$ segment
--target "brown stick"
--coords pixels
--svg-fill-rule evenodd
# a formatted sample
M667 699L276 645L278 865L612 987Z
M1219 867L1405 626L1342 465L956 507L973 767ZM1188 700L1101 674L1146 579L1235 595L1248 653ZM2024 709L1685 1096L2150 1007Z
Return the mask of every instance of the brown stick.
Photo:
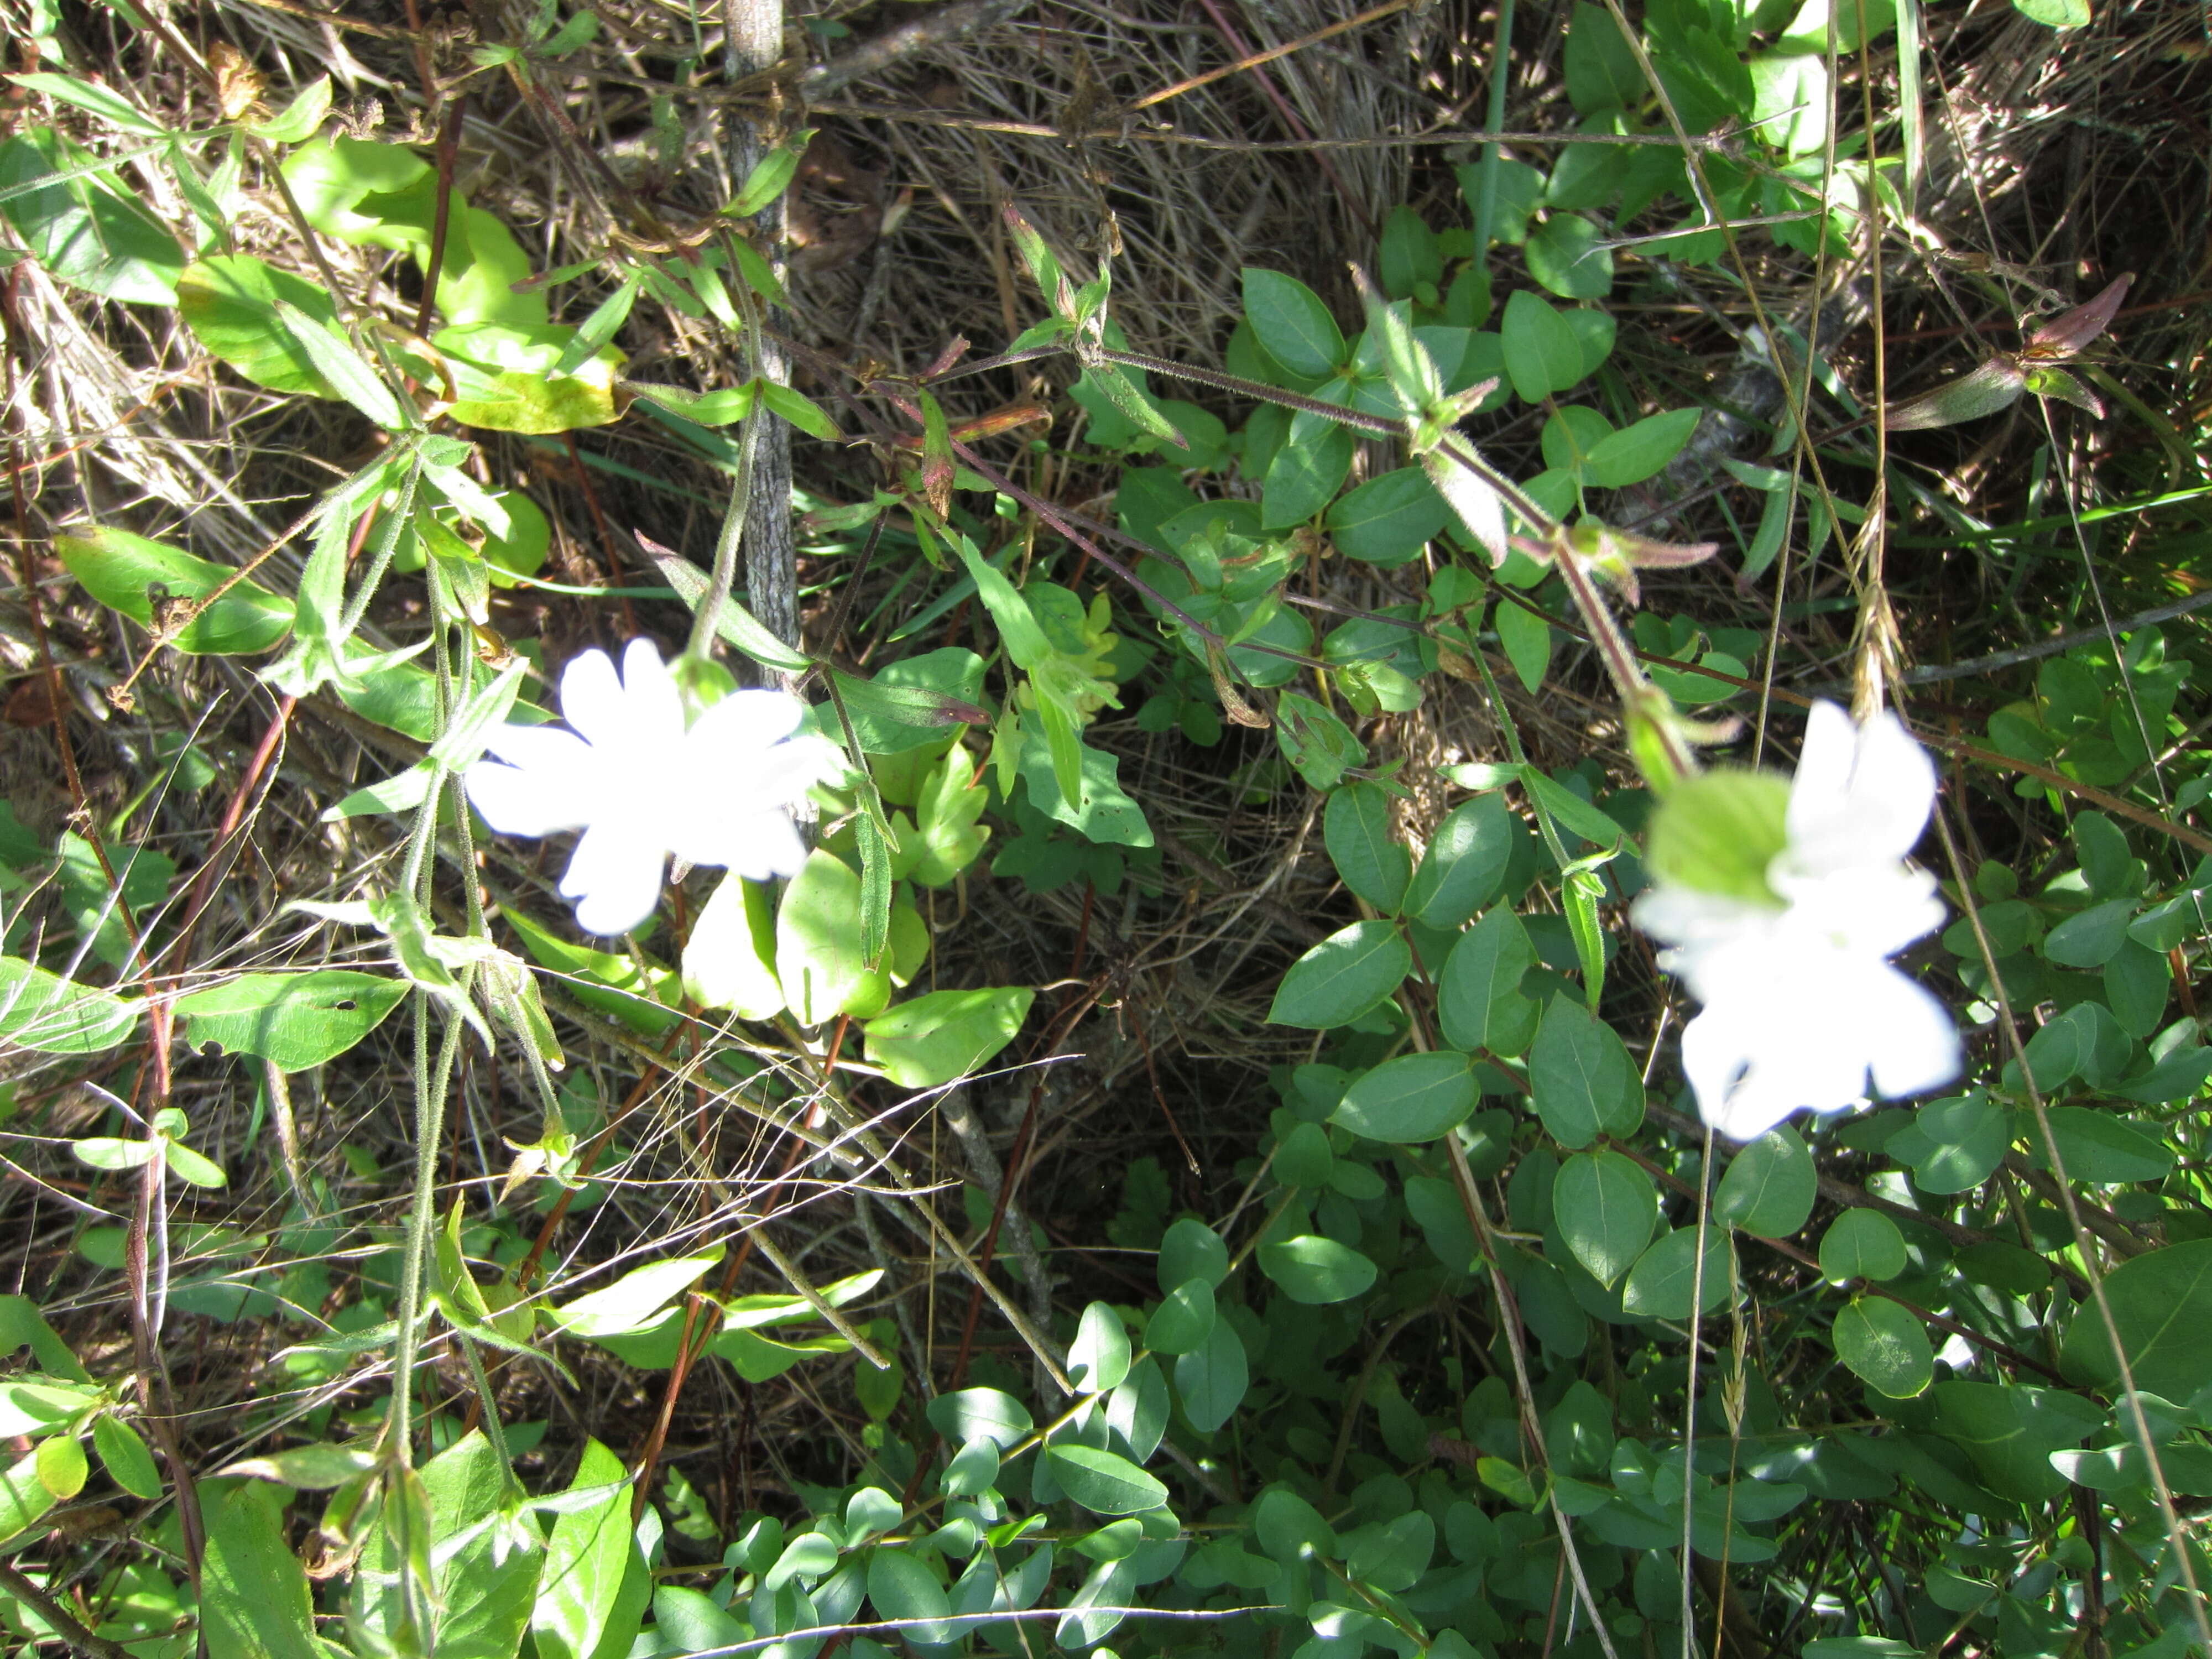
M94 1634L15 1566L0 1562L0 1588L32 1607L66 1645L92 1659L131 1659L128 1650L120 1644Z

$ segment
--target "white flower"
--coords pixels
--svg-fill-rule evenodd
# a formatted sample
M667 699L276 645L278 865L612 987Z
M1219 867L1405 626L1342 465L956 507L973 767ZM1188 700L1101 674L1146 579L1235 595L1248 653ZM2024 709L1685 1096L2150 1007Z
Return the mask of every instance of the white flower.
M781 691L741 690L723 697L687 726L679 690L651 641L629 643L619 677L605 653L592 649L571 659L562 674L559 702L568 726L505 725L486 740L487 755L465 775L471 803L495 831L537 837L574 829L582 832L558 890L575 902L578 926L599 935L625 933L652 915L668 854L693 865L725 866L752 880L796 874L806 856L793 817L808 787L827 775L833 752L819 739L792 736L807 710L800 699Z
M1800 764L1779 829L1786 838L1763 864L1763 881L1733 880L1725 842L1754 857L1775 845L1757 833L1759 776L1708 773L1665 805L1653 830L1655 885L1633 907L1638 924L1668 945L1659 965L1680 977L1705 1006L1682 1034L1683 1062L1705 1122L1736 1141L1753 1139L1800 1108L1831 1113L1865 1105L1869 1081L1886 1097L1912 1094L1948 1081L1960 1070L1959 1036L1944 1005L1890 965L1887 957L1942 924L1945 913L1931 876L1903 862L1923 830L1936 799L1934 765L1893 715L1884 713L1860 729L1833 703L1813 708ZM1668 814L1698 810L1695 786L1717 779L1723 810L1673 834L1674 871L1659 854Z

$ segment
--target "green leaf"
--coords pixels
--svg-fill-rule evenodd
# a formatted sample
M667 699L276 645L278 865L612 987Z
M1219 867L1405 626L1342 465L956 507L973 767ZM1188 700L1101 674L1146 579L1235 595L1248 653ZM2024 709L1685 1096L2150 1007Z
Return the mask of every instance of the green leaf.
M820 1532L810 1531L790 1540L763 1578L763 1586L773 1593L798 1577L817 1577L836 1570L839 1553L836 1544Z
M865 753L885 757L941 743L949 729L987 714L979 706L984 674L984 661L972 651L955 646L927 652L885 665L866 682L837 672L833 677Z
M83 110L119 129L140 136L159 136L167 131L161 125L148 117L112 88L68 75L48 73L11 74L4 78L22 88L42 94Z
M1281 272L1249 267L1242 272L1242 291L1246 316L1268 355L1291 374L1311 380L1327 378L1346 360L1345 338L1322 299L1302 282Z
M0 957L0 1042L40 1052L82 1054L102 1053L124 1042L136 1025L141 1004L58 976L19 958Z
M1635 1126L1623 1122L1628 1091L1640 1089L1633 1064L1619 1036L1606 1024L1570 996L1556 995L1544 1013L1528 1054L1530 1088L1538 1115L1556 1140L1574 1150L1587 1146L1602 1132L1622 1132Z
M953 549L975 585L978 594L996 624L1009 657L1022 669L1033 672L1055 654L1054 648L1028 603L1000 569L986 560L966 536L955 533L950 538Z
M210 1651L252 1659L325 1659L314 1634L313 1599L306 1571L289 1545L283 1520L285 1498L279 1491L257 1481L222 1492L205 1507L206 1546L202 1573L202 1612Z
M1401 565L1418 556L1425 544L1440 533L1451 517L1450 509L1421 467L1408 465L1372 477L1333 501L1322 520L1337 551L1348 557L1382 566Z
M1093 1302L1087 1306L1079 1324L1076 1338L1069 1351L1067 1369L1070 1380L1086 1393L1103 1394L1118 1386L1128 1373L1132 1351L1127 1329L1114 1310L1104 1302Z
M2089 0L2013 0L2016 9L2033 21L2056 29L2071 29L2087 27L2094 18Z
M1009 1395L989 1388L972 1388L936 1395L927 1407L928 1421L948 1440L963 1443L979 1438L989 1439L1003 1454L1030 1435L1035 1425L1028 1410Z
M1540 690L1550 664L1554 633L1547 620L1528 607L1505 599L1498 604L1492 616L1503 652L1526 690L1533 695Z
M576 330L565 326L507 321L463 322L436 331L429 339L454 377L456 398L449 411L453 419L466 426L527 434L547 434L605 425L618 418L614 385L624 356L611 345L591 353L569 373L556 373L576 342Z
M2079 1107L2051 1107L2046 1113L2068 1178L2101 1185L2162 1180L2172 1169L2176 1154L2154 1132L2106 1110ZM2030 1136L2040 1153L2039 1136Z
M750 882L732 872L724 877L696 917L684 946L682 968L685 994L705 1008L727 1008L742 1019L768 1019L784 1010L783 991L775 971L774 900L768 884Z
M1989 1177L2002 1161L2013 1139L2010 1115L1978 1091L1963 1097L1929 1103L1917 1113L1917 1129L1932 1146L1927 1155L1913 1158L1914 1184L1927 1193L1944 1194L1970 1191Z
M2109 900L2066 919L2051 930L2044 942L2044 954L2048 960L2063 966L2085 969L2100 967L2118 954L2127 936L2127 930L2137 907L2132 899Z
M1378 785L1363 781L1340 787L1330 794L1324 813L1324 841L1331 858L1348 889L1379 910L1395 915L1405 896L1411 871L1411 856L1393 836L1391 795Z
M207 351L255 383L282 392L333 398L337 396L291 331L279 320L275 304L281 299L339 337L335 303L327 291L251 255L218 254L194 263L179 275L175 298L180 315Z
M0 1543L12 1539L33 1527L53 1506L55 1496L38 1477L39 1453L34 1449L21 1457L0 1474Z
M359 355L348 340L329 329L322 321L279 295L271 303L278 325L288 332L312 364L323 382L373 423L390 432L399 432L410 424L409 415L377 370Z
M1915 1398L1928 1388L1933 1376L1934 1352L1923 1322L1899 1304L1884 1297L1857 1296L1836 1315L1831 1335L1838 1356L1850 1370L1878 1392L1893 1399Z
M1171 1291L1147 1321L1144 1337L1145 1346L1156 1353L1181 1356L1193 1352L1205 1345L1218 1322L1212 1284L1203 1278L1194 1278Z
M45 1319L35 1303L21 1295L0 1295L0 1358L9 1358L27 1346L40 1370L81 1383L89 1383L89 1376L67 1346Z
M752 410L758 382L750 381L701 392L681 387L623 380L620 388L637 400L699 426L720 428L743 419Z
M900 1086L913 1089L934 1087L974 1071L1003 1049L1018 1032L1033 1001L1035 992L1027 987L933 992L908 1000L864 1024L867 1057Z
M1498 894L1520 830L1500 793L1492 793L1460 804L1437 824L1405 895L1405 910L1425 926L1455 930L1466 923Z
M337 1487L378 1467L374 1453L363 1448L319 1443L234 1462L220 1471L222 1475L257 1479L301 1490L327 1490Z
M763 380L759 386L759 397L765 406L802 433L824 441L837 441L842 435L829 416L809 398L787 386L771 380Z
M1438 987L1438 1012L1445 1039L1465 1052L1516 1055L1525 1051L1537 1028L1539 1005L1521 993L1519 985L1538 959L1522 924L1508 906L1498 906L1460 936L1445 961Z
M1702 411L1692 407L1653 415L1600 439L1589 451L1585 463L1589 481L1606 489L1621 489L1654 477L1680 452L1698 424Z
M1579 1262L1602 1285L1610 1288L1632 1268L1648 1246L1658 1212L1658 1195L1651 1178L1638 1164L1618 1152L1578 1152L1562 1164L1553 1186L1553 1212L1561 1236Z
M50 127L33 127L0 145L0 213L21 238L32 254L56 281L104 299L163 306L173 303L178 278L186 263L183 251L161 222L100 166L99 158Z
M1303 1235L1261 1245L1257 1255L1262 1270L1292 1301L1309 1305L1325 1305L1345 1301L1364 1293L1373 1285L1378 1273L1375 1263L1365 1255L1332 1239L1318 1235Z
M1614 110L1632 110L1648 94L1645 82L1635 57L1610 15L1602 7L1577 0L1568 27L1563 66L1567 94L1577 114L1587 116Z
M1819 1259L1824 1276L1838 1285L1858 1278L1885 1281L1903 1273L1908 1264L1905 1241L1896 1223L1887 1215L1869 1207L1846 1208L1826 1230L1819 1249Z
M783 141L758 161L745 178L736 197L723 211L739 218L755 216L783 194L796 174L808 145L815 135L815 130L801 128L787 135Z
M1691 1317L1694 1289L1703 1290L1698 1312L1709 1314L1726 1304L1729 1288L1729 1260L1726 1229L1708 1229L1702 1285L1698 1282L1697 1227L1685 1226L1663 1235L1644 1253L1630 1273L1623 1291L1623 1306L1628 1313L1642 1318L1681 1321Z
M1553 212L1529 232L1523 251L1530 275L1551 292L1564 298L1587 300L1602 298L1611 291L1614 279L1612 252L1601 246L1601 234L1596 223L1578 214Z
M42 1441L37 1448L35 1467L40 1482L58 1499L69 1500L81 1492L88 1477L89 1465L81 1443L73 1433L58 1433Z
M219 1188L227 1185L228 1176L221 1167L191 1149L173 1139L165 1141L164 1159L169 1173L191 1185L209 1188Z
M1562 829L1596 846L1607 848L1632 844L1622 825L1578 793L1532 765L1521 769L1522 782L1534 802L1548 812Z
M717 1244L702 1254L659 1260L631 1268L613 1283L545 1312L549 1320L574 1337L592 1339L634 1332L651 1323L659 1314L722 1258L722 1248Z
M1168 1490L1164 1485L1127 1460L1109 1452L1078 1444L1047 1447L1044 1455L1061 1487L1074 1501L1096 1513L1115 1516L1134 1514L1158 1508L1167 1501Z
M1319 1189L1327 1185L1335 1163L1327 1133L1317 1122L1298 1122L1278 1142L1271 1167L1273 1174L1286 1186Z
M1243 1344L1228 1319L1218 1316L1202 1345L1178 1357L1174 1368L1175 1389L1191 1425L1203 1433L1213 1433L1228 1422L1249 1390L1249 1360Z
M927 1646L951 1641L957 1627L947 1620L952 1607L945 1589L921 1560L903 1550L879 1546L872 1553L866 1574L867 1594L879 1620L904 1622L903 1634L911 1641Z
M943 1479L944 1491L951 1497L974 1497L995 1486L1001 1463L997 1447L989 1438L979 1437L964 1443L948 1463Z
M636 1625L617 1617L635 1546L629 1524L631 1498L622 1460L595 1439L588 1439L569 1492L608 1486L605 1497L589 1505L559 1514L550 1538L530 1622L530 1632L540 1659L595 1659L605 1644L620 1644L614 1650L625 1652Z
M811 666L811 659L784 643L734 599L726 598L715 629L721 638L763 666L790 673L803 673ZM659 573L695 612L711 586L710 575L674 552L641 536L640 542Z
M1366 757L1364 745L1337 714L1304 695L1286 690L1278 698L1275 728L1278 744L1284 756L1309 786L1321 791L1335 787L1346 770L1363 763Z
M161 1499L165 1488L148 1447L134 1429L110 1413L94 1419L92 1427L94 1443L104 1468L116 1484L131 1495L149 1502Z
M1484 1456L1478 1459L1476 1467L1478 1478L1483 1484L1517 1507L1533 1510L1542 1499L1525 1470L1507 1460L1494 1456Z
M82 1137L70 1143L71 1154L89 1167L116 1173L145 1167L152 1159L158 1147L153 1139L134 1139L107 1136Z
M1269 1023L1317 1030L1347 1024L1379 1005L1395 992L1412 966L1412 951L1393 921L1376 920L1353 923L1312 947L1287 970L1276 993L1268 1016Z
M2203 1388L2212 1374L2212 1238L2188 1241L2135 1256L2106 1274L2103 1289L2136 1389L2173 1400L2186 1400ZM2075 1310L2067 1332L2061 1363L2067 1374L2112 1394L2122 1387L2120 1371L2100 1310L2093 1303Z
M1121 757L1084 744L1078 744L1080 802L1070 802L1062 790L1054 756L1044 734L1032 732L1026 735L1018 765L1031 805L1097 843L1145 848L1153 845L1153 834L1139 805L1122 787L1119 777Z
M1402 204L1393 210L1384 223L1377 254L1377 273L1385 292L1395 300L1410 297L1419 283L1436 284L1443 280L1443 258L1435 234L1413 208Z
M270 649L290 630L295 615L292 603L249 580L239 580L236 569L194 556L160 543L111 527L99 526L55 537L55 550L75 578L100 603L143 625L153 624L155 599L210 601L173 636L175 647L188 653L249 654ZM234 583L219 598L209 599L227 583Z
M1754 91L1753 116L1763 140L1792 159L1820 152L1827 143L1831 94L1825 58L1817 53L1771 52L1753 54L1747 64Z
M1810 1152L1793 1130L1784 1124L1739 1149L1716 1189L1713 1218L1759 1237L1780 1238L1790 1237L1804 1225L1818 1194L1818 1176Z
M1500 329L1508 376L1522 401L1534 404L1573 385L1583 377L1583 350L1577 335L1559 311L1531 289L1516 289L1507 299Z
M1449 1049L1398 1056L1364 1073L1350 1086L1329 1121L1369 1139L1389 1143L1416 1144L1434 1140L1462 1123L1474 1109L1480 1096L1466 1054Z
M835 855L817 848L785 891L776 922L776 967L787 1002L801 1024L817 1025L845 1012L866 1018L880 1012L889 1000L890 984L886 969L866 962L855 922L861 908L860 877Z
M2060 1389L1947 1381L1932 1386L1936 1431L1964 1449L1992 1492L2019 1502L2040 1503L2059 1495L2066 1483L2050 1462L2050 1453L2075 1446L2106 1421L2105 1407Z
M1308 436L1294 421L1291 437L1270 460L1262 489L1261 512L1262 528L1279 529L1304 523L1332 501L1350 471L1355 445L1348 428L1321 418L1300 416L1301 422L1311 418L1321 428Z
M1228 1250L1218 1234L1200 1222L1187 1217L1172 1223L1161 1241L1157 1267L1159 1285L1164 1293L1194 1278L1202 1278L1212 1286L1218 1287L1227 1277L1229 1264Z
M185 1024L185 1039L197 1048L212 1042L226 1052L258 1055L287 1072L304 1071L323 1064L353 1048L381 1023L406 994L407 982L398 978L343 969L319 969L302 974L252 973L179 999L174 1010Z
M247 131L270 143L297 144L313 137L331 105L331 88L329 76L319 76L299 91L283 110L275 115L258 121L249 119L240 123Z

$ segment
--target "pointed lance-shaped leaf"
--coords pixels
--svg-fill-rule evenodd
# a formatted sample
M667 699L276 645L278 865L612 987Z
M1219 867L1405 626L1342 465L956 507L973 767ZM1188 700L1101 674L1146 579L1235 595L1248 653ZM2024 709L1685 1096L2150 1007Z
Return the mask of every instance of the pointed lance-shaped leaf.
M2102 418L2105 411L2102 402L2068 370L2052 365L2029 369L2026 377L2026 390L2039 397L2057 398L2081 409L2096 417Z
M1886 406L1882 415L1888 431L1929 429L1952 425L2001 410L2019 399L2026 386L2025 373L2017 359L2009 355L1990 358L1969 374L1917 396Z
M1420 456L1424 470L1469 534L1488 552L1494 566L1504 563L1509 547L1504 508L1498 492L1484 476L1479 455L1469 442L1455 433L1445 433L1435 447Z
M1063 316L1070 314L1063 301L1068 287L1056 261L1042 236L1011 202L1003 209L1006 223L1026 268L1048 302L1054 302Z
M2092 300L2052 319L2031 333L2025 355L2033 361L2063 362L2077 355L2109 327L2133 279L2133 272L2120 276Z
M1364 307L1370 328L1382 343L1384 366L1395 397L1402 412L1411 419L1427 416L1443 398L1443 381L1432 359L1412 331L1407 306L1388 303L1356 264L1351 270Z

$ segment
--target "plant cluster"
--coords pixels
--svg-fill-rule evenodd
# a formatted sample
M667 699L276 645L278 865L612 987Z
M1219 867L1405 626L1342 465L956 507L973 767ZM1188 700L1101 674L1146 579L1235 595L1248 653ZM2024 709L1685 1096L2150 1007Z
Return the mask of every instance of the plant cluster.
M357 439L295 521L246 559L95 504L40 540L19 493L20 589L64 768L76 719L52 619L76 605L131 643L104 714L143 744L146 788L52 833L0 805L0 1150L67 1231L0 1304L0 1620L18 1640L98 1655L600 1659L666 1655L1487 1655L2212 1654L2200 1501L2212 1496L2212 1202L2203 1174L2206 794L2197 633L2181 616L2114 622L2005 664L2015 700L1920 708L1883 556L1915 526L1997 542L2054 526L1975 519L1887 440L2055 403L2085 410L2124 280L1934 390L1863 402L1750 276L1746 239L1813 273L1883 257L1917 183L1887 124L1837 118L1885 41L1917 64L1917 5L1573 4L1559 61L1572 125L1544 169L1486 143L1443 209L1392 210L1340 306L1290 272L1249 267L1218 368L1133 348L1110 260L1060 246L1014 204L998 227L1034 320L988 358L957 341L923 374L810 356L805 391L773 368L789 274L757 219L799 179L812 132L781 133L708 216L615 231L549 266L459 180L454 141L362 137L318 77L279 102L234 52L196 126L79 71L43 8L0 168L11 366L24 360L21 293L174 326L202 368L325 415ZM1011 1138L979 1121L980 1076L1024 1073L1042 991L962 940L981 889L1160 917L1176 905L1170 812L1136 778L1139 741L1188 750L1237 803L1297 803L1336 888L1247 1042L1271 1096L1211 1183L1118 1169L1104 1272L1023 1206L1042 1081ZM518 595L577 596L514 457L635 422L686 447L726 489L697 559L640 536L616 655L499 632ZM1790 402L1757 459L1699 447L1716 419L1689 389L1653 396L1620 300L1643 272L1737 282ZM336 778L315 823L350 873L274 903L265 960L203 959L271 753L307 710L340 720L381 775ZM805 520L826 593L799 638L740 580L764 445L775 426L875 447L878 487ZM719 1517L663 1441L688 1378L805 1399L829 1426L769 1500ZM295 1098L328 1072L377 1066L411 1152L403 1200L363 1215L300 1150ZM684 1176L708 1201L571 1260L556 1242L652 1171L635 1105L663 1074L684 1085ZM1709 623L1689 581L1719 563L1741 592L1825 557L1850 632L1823 677L1781 672L1803 605ZM177 1409L169 1370L185 1329L279 1331L230 1449ZM549 1L467 69L528 103L590 57L597 18ZM661 1418L637 1455L509 1413L519 1382L566 1401L648 1378ZM1080 441L1008 441L957 413L965 380L1057 374ZM746 365L733 385L632 376L641 305ZM214 673L274 710L260 751L234 754L191 717ZM1485 752L1415 759L1404 734L1447 695L1478 711ZM874 1265L826 1275L787 1224L849 1213ZM465 1090L487 1073L522 1095L536 1131L488 1145ZM211 845L155 835L160 800L222 795L233 805ZM1036 483L1040 453L1106 479L1110 526ZM242 1136L196 1128L195 1066L252 1106ZM259 1218L220 1208L234 1174L265 1156L282 1194ZM913 1149L941 1127L960 1146L963 1189L946 1194ZM863 660L846 629L867 594L894 645ZM1798 728L1782 702L1810 707L1795 779L1759 763ZM708 1107L763 1138L735 1174ZM520 843L580 830L562 874ZM2072 544L2094 599L2106 548Z

